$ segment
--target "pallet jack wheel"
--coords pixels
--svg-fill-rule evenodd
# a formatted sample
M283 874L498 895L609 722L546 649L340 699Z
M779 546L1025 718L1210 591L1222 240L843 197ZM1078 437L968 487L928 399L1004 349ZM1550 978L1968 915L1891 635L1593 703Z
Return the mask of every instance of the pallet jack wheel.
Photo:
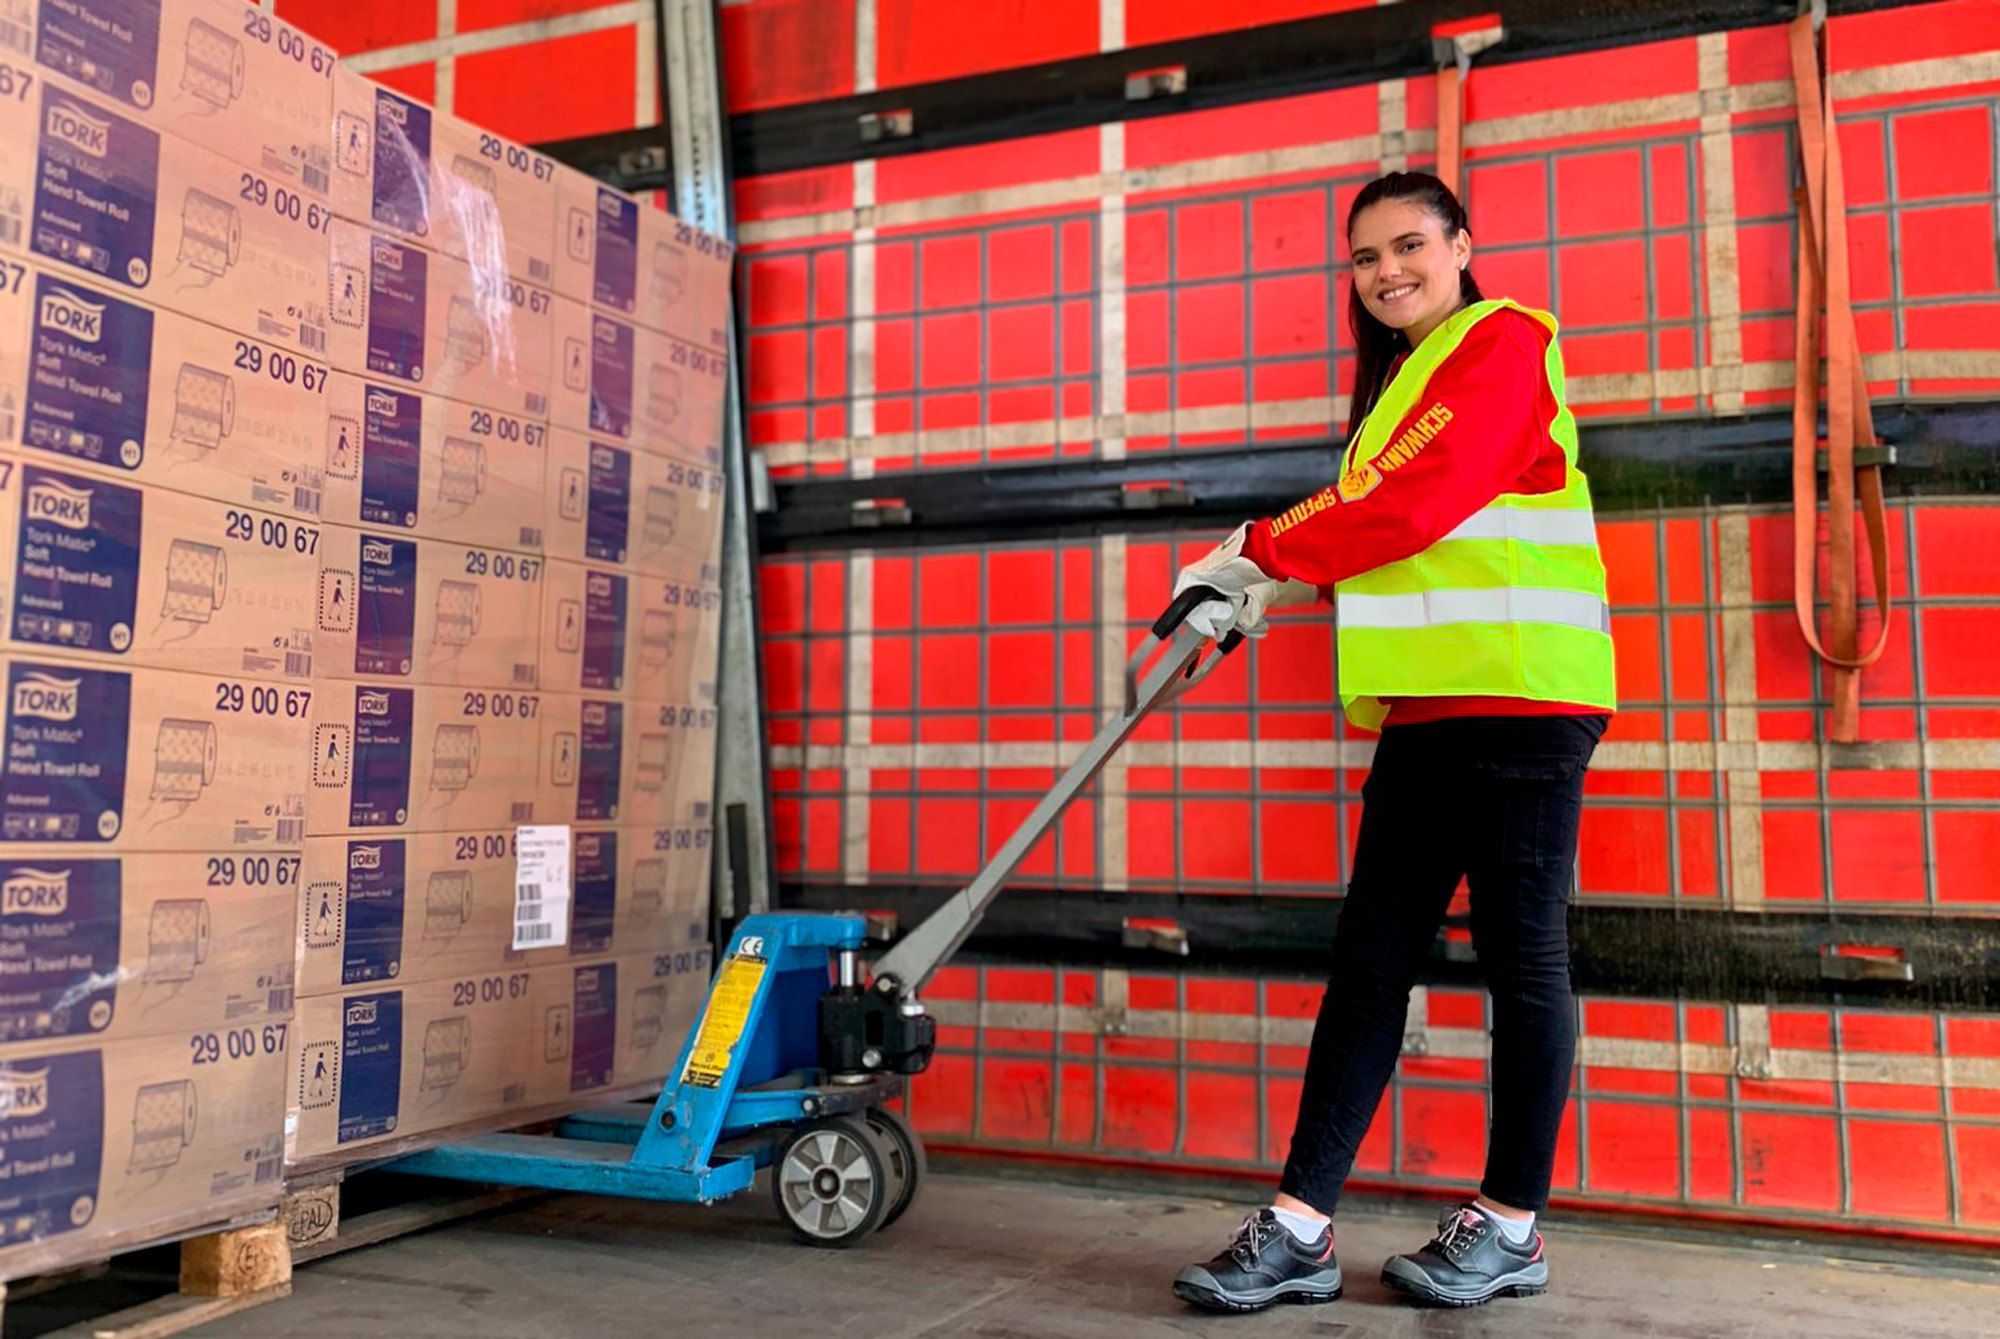
M927 1174L927 1163L922 1143L905 1119L897 1113L872 1106L866 1113L870 1125L888 1147L891 1160L890 1171L896 1190L879 1226L885 1229L898 1219L915 1199L920 1184Z
M880 1226L897 1189L892 1183L890 1141L861 1119L839 1115L793 1129L772 1166L772 1192L779 1212L803 1244L841 1249L856 1244Z

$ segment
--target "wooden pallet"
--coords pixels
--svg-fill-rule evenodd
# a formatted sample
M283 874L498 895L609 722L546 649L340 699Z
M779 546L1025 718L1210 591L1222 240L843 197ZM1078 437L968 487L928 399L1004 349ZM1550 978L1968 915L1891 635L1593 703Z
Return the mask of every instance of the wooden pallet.
M291 1294L291 1259L282 1222L273 1220L189 1237L180 1243L180 1269L178 1290L164 1297L48 1333L42 1339L158 1339ZM102 1279L109 1269L109 1262L101 1260L0 1286L0 1305L66 1286Z
M342 1216L342 1187L352 1172L334 1172L313 1183L289 1185L280 1212L292 1261L299 1265L348 1250L379 1243L515 1203L544 1196L549 1192L508 1187L469 1186L438 1182L435 1190L346 1217Z

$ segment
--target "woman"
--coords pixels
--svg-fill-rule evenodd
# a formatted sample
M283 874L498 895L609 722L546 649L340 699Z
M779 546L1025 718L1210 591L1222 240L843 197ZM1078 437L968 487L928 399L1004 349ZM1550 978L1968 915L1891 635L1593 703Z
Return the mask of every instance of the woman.
M1475 951L1492 998L1491 1120L1485 1176L1478 1196L1446 1212L1431 1244L1386 1262L1383 1282L1423 1301L1459 1306L1545 1291L1548 1271L1534 1217L1546 1204L1575 1045L1565 920L1586 766L1616 704L1605 583L1551 316L1510 303L1482 301L1470 270L1471 241L1461 203L1434 176L1396 172L1369 185L1348 216L1357 371L1344 471L1333 485L1278 517L1246 525L1180 576L1175 592L1200 584L1219 594L1189 617L1208 636L1263 633L1265 612L1332 587L1337 611L1339 693L1350 722L1382 732L1367 781L1354 867L1334 938L1332 972L1314 1033L1290 1152L1273 1205L1248 1218L1227 1249L1176 1278L1176 1295L1215 1310L1252 1311L1279 1301L1333 1301L1342 1289L1329 1218L1400 1053L1409 994L1461 876L1469 882Z

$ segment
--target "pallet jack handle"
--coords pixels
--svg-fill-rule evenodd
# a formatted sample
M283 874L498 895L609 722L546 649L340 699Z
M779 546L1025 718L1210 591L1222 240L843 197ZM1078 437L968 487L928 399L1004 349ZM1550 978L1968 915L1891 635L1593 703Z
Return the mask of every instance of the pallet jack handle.
M1233 630L1217 644L1184 622L1200 604L1225 598L1212 588L1197 586L1182 592L1158 619L1127 661L1123 710L1109 720L969 886L956 892L890 949L874 966L874 989L908 1001L968 938L1016 868L1075 798L1153 710L1191 690L1243 641L1243 633Z

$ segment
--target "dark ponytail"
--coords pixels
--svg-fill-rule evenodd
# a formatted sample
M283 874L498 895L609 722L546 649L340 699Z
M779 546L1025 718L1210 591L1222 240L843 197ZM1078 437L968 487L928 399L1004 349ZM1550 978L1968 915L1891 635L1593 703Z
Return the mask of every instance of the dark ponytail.
M1349 323L1357 355L1347 439L1350 444L1382 393L1395 358L1409 348L1404 334L1384 324L1367 311L1356 283L1349 293ZM1350 240L1355 219L1368 207L1388 199L1413 202L1438 219L1448 242L1467 229L1466 213L1457 196L1435 176L1418 172L1396 172L1382 176L1363 189L1350 207L1347 224ZM1483 297L1469 268L1460 271L1460 302L1470 305Z

